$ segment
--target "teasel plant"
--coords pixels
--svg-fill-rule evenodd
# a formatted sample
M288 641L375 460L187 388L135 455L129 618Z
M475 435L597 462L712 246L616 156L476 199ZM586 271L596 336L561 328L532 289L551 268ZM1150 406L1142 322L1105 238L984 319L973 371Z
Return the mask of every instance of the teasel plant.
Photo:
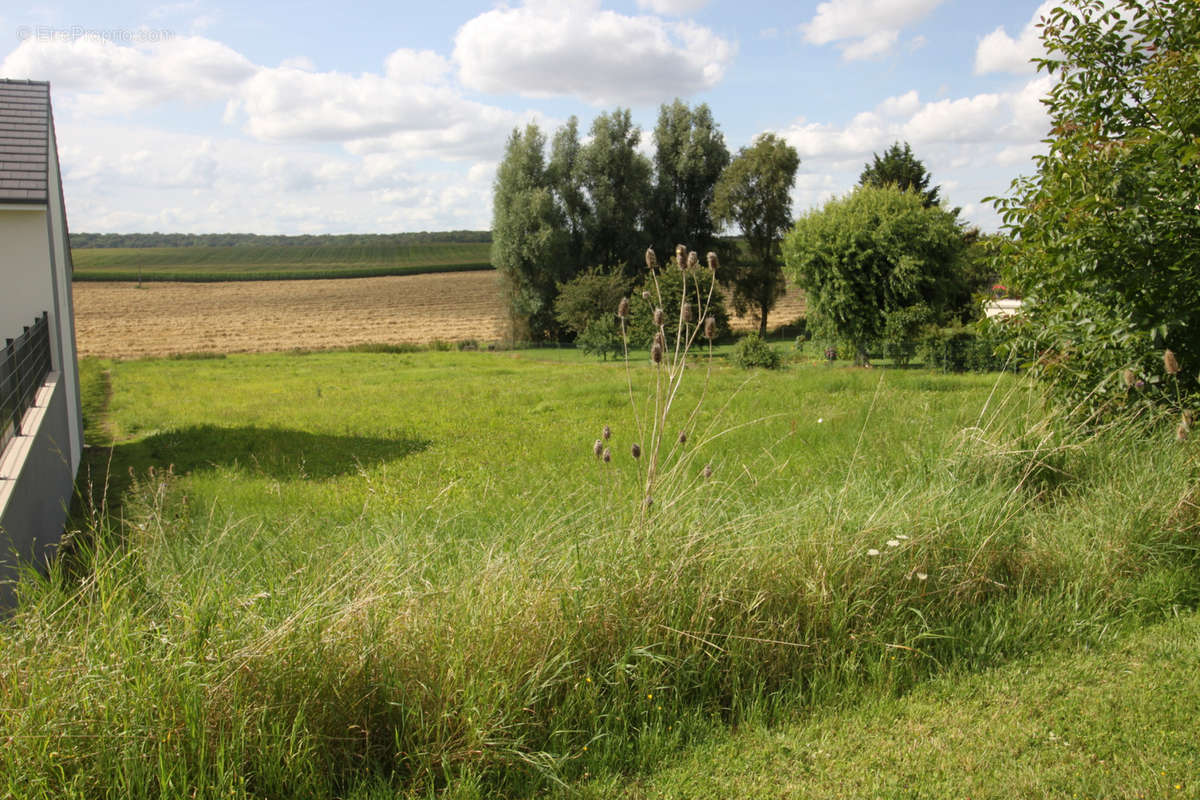
M681 244L676 247L674 263L680 270L681 284L677 316L669 318L664 308L672 305L663 294L662 271L652 246L646 250L645 261L649 279L642 299L652 308L653 338L650 344L650 364L653 374L651 396L646 399L644 410L639 406L630 356L630 298L622 298L618 308L629 397L638 441L632 444L630 454L638 465L640 484L640 506L643 517L655 508L655 496L667 465L681 466L685 460L675 454L684 452L690 430L704 401L711 369L713 339L716 335L716 321L711 312L717 289L718 257L710 251L706 260L707 270L701 269L698 254ZM707 343L707 363L704 388L694 407L680 420L672 415L691 359L704 345L701 340ZM712 474L711 464L706 464L700 474L706 481Z

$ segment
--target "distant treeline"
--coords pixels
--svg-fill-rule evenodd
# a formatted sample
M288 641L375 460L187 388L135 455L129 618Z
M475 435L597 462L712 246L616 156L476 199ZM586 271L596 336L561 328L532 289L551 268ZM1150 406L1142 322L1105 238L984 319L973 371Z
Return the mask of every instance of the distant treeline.
M387 245L406 246L435 243L490 243L492 239L491 231L456 230L437 232L415 232L388 234L261 235L249 233L188 234L184 233L137 233L123 234L101 233L70 233L71 248L223 247L236 246L313 246L332 245L352 246Z

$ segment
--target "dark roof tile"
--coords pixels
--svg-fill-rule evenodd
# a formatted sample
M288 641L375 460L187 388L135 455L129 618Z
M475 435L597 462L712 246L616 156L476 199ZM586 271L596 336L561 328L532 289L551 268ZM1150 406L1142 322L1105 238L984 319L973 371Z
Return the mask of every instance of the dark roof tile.
M0 79L0 202L45 202L48 196L48 155L50 112L49 83Z

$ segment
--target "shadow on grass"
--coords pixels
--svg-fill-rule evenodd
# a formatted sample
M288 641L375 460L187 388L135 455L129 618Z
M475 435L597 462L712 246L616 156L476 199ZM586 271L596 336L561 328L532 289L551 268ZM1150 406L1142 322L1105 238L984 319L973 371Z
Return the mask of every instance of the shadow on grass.
M137 440L119 443L110 448L89 448L79 478L80 494L90 494L94 502L106 494L110 510L118 507L133 478L145 476L150 470L172 469L175 474L182 475L205 469L229 467L243 471L249 476L260 476L283 480L323 480L353 473L380 463L399 460L428 449L431 440L401 435L389 437L326 434L278 428L250 426L226 427L207 424L160 432Z

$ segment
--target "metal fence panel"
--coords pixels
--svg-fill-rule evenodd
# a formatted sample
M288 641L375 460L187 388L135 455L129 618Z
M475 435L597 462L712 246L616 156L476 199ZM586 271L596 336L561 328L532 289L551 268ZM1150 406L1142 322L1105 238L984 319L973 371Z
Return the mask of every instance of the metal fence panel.
M32 405L38 391L52 367L48 314L44 311L32 326L26 326L23 333L14 339L8 339L0 356L0 453L12 438L25 432L21 428L23 418L26 412Z

